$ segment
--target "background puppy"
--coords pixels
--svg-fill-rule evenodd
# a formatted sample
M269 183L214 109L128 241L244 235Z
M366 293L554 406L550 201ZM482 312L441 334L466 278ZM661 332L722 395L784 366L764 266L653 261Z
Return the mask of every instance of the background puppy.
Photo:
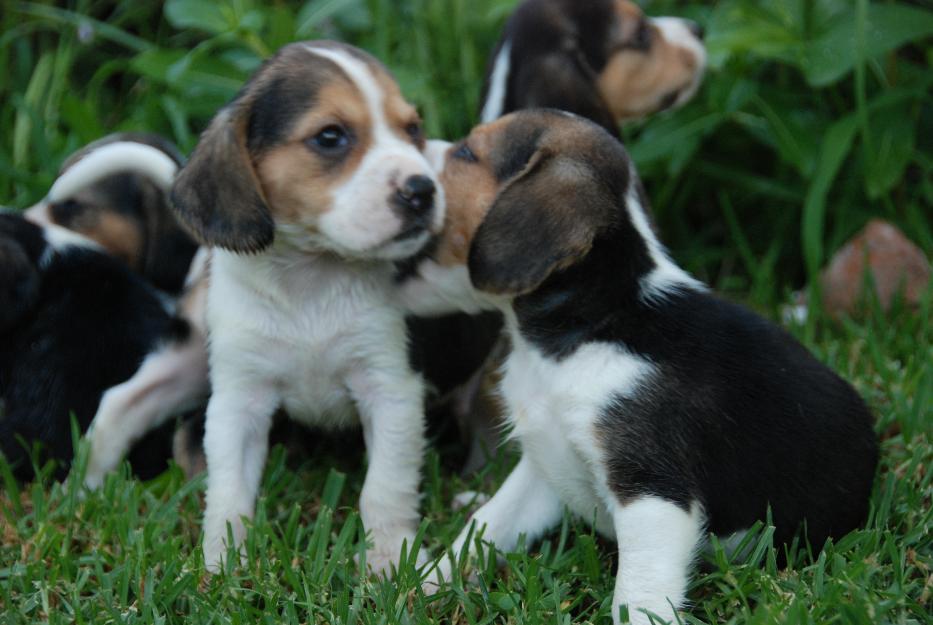
M116 389L139 373L140 363L157 360L156 355L189 344L194 333L188 323L176 315L174 302L153 286L179 291L196 245L175 221L166 204L166 191L182 160L174 146L157 136L140 133L119 133L95 142L68 159L47 197L26 212L27 219L42 226L36 229L15 215L5 215L6 263L15 269L4 276L4 288L11 291L5 307L2 391L6 406L2 424L4 453L16 462L18 476L27 477L31 471L22 443L44 442L48 455L61 461L58 475L63 475L72 453L69 413L73 411L83 433ZM116 404L109 424L95 429L98 438L121 447L113 466L137 439L152 428L127 430L133 405ZM131 455L131 464L145 478L163 470L170 453L170 432L160 432ZM150 385L135 395L136 401L145 396L163 412L175 408L162 385ZM93 444L89 474L95 475L95 456ZM39 245L42 253L22 255ZM191 370L178 370L178 376L185 378Z
M374 542L366 561L377 571L386 571L398 558L403 541L411 543L418 520L418 493L423 450L423 384L407 362L404 313L396 298L393 262L414 255L443 224L444 205L433 172L424 157L420 119L383 66L367 53L339 43L312 42L287 45L261 67L232 103L217 113L173 187L172 200L179 216L204 244L214 247L207 298L211 392L204 439L208 473L203 547L207 566L216 570L224 556L228 522L236 544L245 536L244 516L251 517L266 456L271 418L278 409L305 423L333 428L361 422L370 461L360 500L360 515Z
M181 226L167 207L167 192L174 176L185 160L172 143L157 135L137 131L111 134L86 146L68 158L62 166L58 178L46 198L25 212L28 218L40 224L56 224L90 238L157 288L167 293L178 294L183 286L198 244Z
M637 5L627 0L525 0L509 20L490 62L484 91L481 122L490 122L507 113L525 108L546 107L572 112L592 120L614 135L618 135L618 124L685 103L697 90L704 70L706 57L702 42L703 31L695 22L675 17L648 18Z
M532 540L559 522L565 506L619 544L619 565L613 602L613 621L620 622L618 606L628 605L631 623L648 623L647 610L670 620L685 598L688 568L707 530L726 537L772 515L777 543L789 542L802 523L813 546L857 528L865 519L878 453L870 412L854 389L812 356L787 333L748 310L715 297L671 261L649 227L635 171L622 146L594 124L564 112L519 112L475 129L467 139L449 149L441 178L448 198L449 222L465 225L451 245L439 244L439 257L467 264L476 302L502 310L513 348L506 362L501 389L513 435L521 445L523 457L497 493L474 516L476 530L502 550L514 550L522 534ZM453 543L452 554L469 548L470 528ZM439 576L449 580L451 562L444 559Z

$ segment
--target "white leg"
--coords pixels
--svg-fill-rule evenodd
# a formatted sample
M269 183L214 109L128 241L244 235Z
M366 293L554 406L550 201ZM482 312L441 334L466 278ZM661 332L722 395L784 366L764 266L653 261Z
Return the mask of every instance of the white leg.
M368 467L359 503L361 519L373 542L373 548L367 552L367 563L375 573L388 573L392 565L397 565L404 540L411 546L419 520L419 490L425 443L423 402L424 390L422 380L402 366L389 375L382 368L364 366L347 380L359 410L368 456Z
M501 551L515 550L521 535L525 535L528 542L534 541L547 530L557 524L562 516L562 502L552 488L535 470L530 460L523 457L499 489L486 504L478 510L467 527L463 529L451 547L453 554L459 558L468 539L480 532L483 540L493 544ZM429 573L429 584L433 584L435 578L439 581L449 580L453 564L446 555L438 563L436 573ZM431 591L430 586L426 586L426 590ZM467 544L467 551L472 546Z
M246 535L242 517L252 518L257 494L268 449L268 437L272 416L280 401L270 385L244 386L237 388L215 389L207 408L204 443L208 475L203 531L203 545L205 565L210 572L218 571L226 554L227 524L231 526L234 544L238 546Z
M614 594L613 623L618 625L622 622L619 617L619 606L627 604L630 622L634 625L646 625L650 622L644 610L648 610L665 620L675 622L675 609L682 607L686 592L688 571L702 537L704 521L698 506L694 505L689 514L674 503L649 495L623 505L617 503L612 515L619 548L619 562Z
M86 487L93 489L101 485L106 474L115 468L135 441L170 418L201 405L208 395L209 388L206 344L199 336L192 336L188 342L171 346L149 356L131 379L108 390L102 398L88 434L91 442L91 449L85 480Z

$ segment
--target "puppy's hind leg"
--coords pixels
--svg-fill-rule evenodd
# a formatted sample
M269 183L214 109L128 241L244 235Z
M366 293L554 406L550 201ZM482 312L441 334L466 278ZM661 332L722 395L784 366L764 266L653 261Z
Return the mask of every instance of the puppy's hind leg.
M618 625L623 622L620 618L619 609L621 605L628 605L629 622L635 625L648 625L650 620L645 611L651 612L667 622L675 622L675 610L682 606L685 596L689 568L703 535L704 519L696 502L689 513L675 503L653 496L644 496L625 504L614 504L613 521L619 549L619 561L613 601L613 624Z
M84 484L91 489L99 488L106 474L116 467L134 442L169 418L201 405L209 394L207 351L203 339L196 335L181 343L171 345L147 357L132 378L108 390L102 398L88 434L91 442L91 450Z

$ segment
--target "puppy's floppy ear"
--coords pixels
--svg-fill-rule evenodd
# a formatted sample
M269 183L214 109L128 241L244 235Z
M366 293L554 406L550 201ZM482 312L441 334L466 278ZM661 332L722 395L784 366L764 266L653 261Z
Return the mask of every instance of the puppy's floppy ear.
M257 252L270 245L274 237L274 221L265 199L247 145L247 126L250 108L249 101L242 96L218 113L202 136L190 160L180 172L172 188L171 200L175 213L201 243L238 252Z
M471 245L468 262L471 281L477 290L500 294L521 294L533 290L555 271L566 267L587 254L598 231L608 223L611 216L612 199L608 189L596 179L594 172L580 161L542 147L536 151L523 170L500 191L476 233Z

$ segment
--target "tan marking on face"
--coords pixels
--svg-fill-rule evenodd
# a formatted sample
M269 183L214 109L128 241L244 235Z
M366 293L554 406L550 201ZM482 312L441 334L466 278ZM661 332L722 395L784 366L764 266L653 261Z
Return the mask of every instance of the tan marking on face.
M645 53L627 50L622 50L614 54L598 77L598 86L614 117L619 121L640 117L657 110L663 97L672 92L686 89L693 82L696 65L696 58L683 48L669 44L657 34L649 52ZM650 26L652 30L657 30L655 26Z
M333 189L344 183L356 169L371 144L372 121L365 101L357 88L343 79L323 87L319 92L316 106L304 114L296 124L288 141L269 150L257 158L256 169L261 185L271 211L277 220L295 223L307 222L309 217L319 216L331 209ZM340 125L352 132L353 144L348 156L338 162L314 151L305 142L330 125Z
M108 210L96 209L88 209L67 227L97 242L111 254L123 261L132 268L139 269L142 246L142 235L139 225L132 220Z
M622 45L612 54L597 80L597 85L613 116L619 121L635 119L657 111L664 97L671 93L687 89L696 79L698 60L693 52L666 39L657 25L649 21L648 26L651 33L651 45L647 51L628 49ZM640 23L645 18L639 8L627 0L617 0L614 8L618 17L620 44L635 37Z
M459 144L452 146L446 157L444 169L440 176L447 203L446 219L435 256L438 263L443 266L465 265L473 237L497 195L500 185L492 171L490 158L496 136L507 123L501 119L478 127L464 140L478 159L476 163L455 159L452 154Z
M618 18L618 22L620 29L620 35L623 40L628 40L634 37L637 31L640 21L644 16L643 12L640 7L628 0L616 0L613 8Z

